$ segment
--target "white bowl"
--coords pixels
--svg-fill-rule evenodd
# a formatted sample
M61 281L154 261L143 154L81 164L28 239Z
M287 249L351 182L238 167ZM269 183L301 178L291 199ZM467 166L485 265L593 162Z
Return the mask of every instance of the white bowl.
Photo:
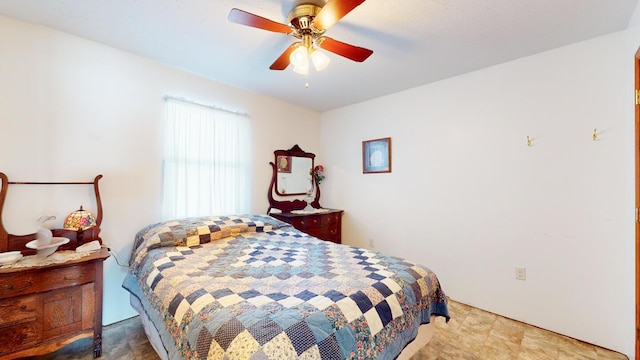
M0 265L5 265L12 264L20 260L23 256L20 251L9 251L11 252L6 252L0 253Z
M32 249L36 249L37 251L36 257L46 257L50 255L56 251L58 247L67 243L71 240L65 237L64 237L51 237L51 243L43 246L39 246L39 240L33 240L26 244L26 247Z

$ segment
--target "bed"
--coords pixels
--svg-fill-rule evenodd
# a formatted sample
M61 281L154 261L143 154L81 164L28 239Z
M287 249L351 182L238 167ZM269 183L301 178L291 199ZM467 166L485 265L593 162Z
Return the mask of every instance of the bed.
M140 315L148 337L161 359L392 359L406 357L423 345L416 337L433 318L439 316L449 319L446 297L435 274L427 268L406 260L359 248L323 241L295 229L288 224L266 215L244 215L189 218L152 224L140 230L135 237L129 267L123 286L131 295L131 305Z

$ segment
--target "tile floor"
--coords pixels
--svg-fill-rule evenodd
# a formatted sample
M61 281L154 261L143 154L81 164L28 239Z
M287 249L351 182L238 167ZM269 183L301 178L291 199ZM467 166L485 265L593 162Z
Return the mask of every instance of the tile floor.
M442 318L437 319L435 333L430 343L413 356L410 360L533 360L562 359L581 360L619 360L628 359L624 355L588 344L459 303L450 300L451 321L446 324ZM112 325L106 326L103 331L103 359L143 360L154 360L159 359L147 340L139 318L135 317ZM85 338L51 354L30 358L40 360L48 359L65 360L92 360L91 341Z
M545 330L500 316L450 300L449 307L451 320L447 323L441 318L436 319L434 335L429 344L421 349L411 360L539 360L624 360L628 359L625 355L582 342Z

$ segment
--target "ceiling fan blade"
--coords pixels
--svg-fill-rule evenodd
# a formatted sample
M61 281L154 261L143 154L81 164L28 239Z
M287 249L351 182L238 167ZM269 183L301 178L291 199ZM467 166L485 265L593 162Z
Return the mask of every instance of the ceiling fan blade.
M315 27L320 30L326 30L355 8L366 0L332 0L323 6L319 13L316 15L312 22Z
M283 70L287 68L290 62L290 56L293 51L299 46L300 46L301 42L295 42L286 49L270 67L271 70Z
M236 8L233 8L230 12L228 16L228 20L232 22L262 29L274 32L289 34L292 30L288 25L282 24Z
M362 62L368 58L373 52L373 51L365 48L359 47L338 41L331 38L325 36L321 36L316 40L316 44L323 49L357 62Z

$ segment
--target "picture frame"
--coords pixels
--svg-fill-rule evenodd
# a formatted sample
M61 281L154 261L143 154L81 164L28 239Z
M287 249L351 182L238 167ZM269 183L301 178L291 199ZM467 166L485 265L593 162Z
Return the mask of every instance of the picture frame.
M363 174L374 173L389 173L392 171L391 142L391 137L362 141L362 154Z
M291 167L292 161L291 156L285 155L278 155L277 158L277 167L278 173L291 173Z

